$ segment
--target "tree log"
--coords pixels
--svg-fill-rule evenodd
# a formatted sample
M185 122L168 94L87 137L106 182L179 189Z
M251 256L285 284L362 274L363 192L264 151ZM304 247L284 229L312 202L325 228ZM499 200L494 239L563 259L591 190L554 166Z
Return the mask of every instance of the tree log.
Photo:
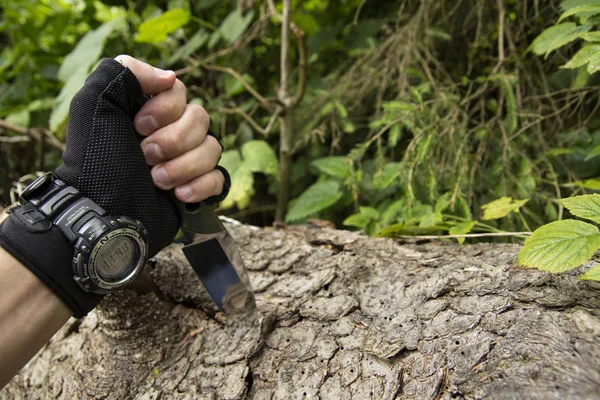
M216 313L175 244L161 252L150 267L146 293L130 291L107 297L97 309L80 321L72 319L0 394L1 399L316 399L430 399L475 398L512 399L531 398L558 399L600 398L600 284L578 280L578 271L557 275L515 268L518 245L481 244L460 246L449 243L401 243L388 239L368 238L349 232L309 227L294 227L281 230L228 226L241 247L263 317L261 327L242 327Z

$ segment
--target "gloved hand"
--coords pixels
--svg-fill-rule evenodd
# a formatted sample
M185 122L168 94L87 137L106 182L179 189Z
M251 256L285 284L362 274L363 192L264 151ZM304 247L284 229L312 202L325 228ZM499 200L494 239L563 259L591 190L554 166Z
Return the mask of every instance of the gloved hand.
M207 135L210 119L202 107L186 104L185 86L175 76L173 72L154 69L149 65L127 56L119 56L116 60L104 59L71 102L66 149L63 155L64 164L55 171L57 176L105 209L111 215L121 215L140 220L148 231L150 257L172 242L179 225L179 216L166 191L172 189L181 201L194 202L207 199L211 202L223 200L229 186L229 175L222 169L214 169L223 148L213 136ZM85 292L74 283L71 265L73 246L54 228L46 232L30 232L13 222L10 216L0 227L0 244L31 270L59 296L79 317L84 315L98 303L102 296Z

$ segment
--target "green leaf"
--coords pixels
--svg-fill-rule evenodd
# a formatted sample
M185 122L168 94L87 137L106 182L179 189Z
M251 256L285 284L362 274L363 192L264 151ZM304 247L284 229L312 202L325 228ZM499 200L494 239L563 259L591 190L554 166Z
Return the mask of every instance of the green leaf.
M208 40L210 36L205 30L200 30L195 34L169 58L165 66L170 66L180 60L192 55L205 44Z
M592 26L578 26L574 23L569 22L553 26L545 30L534 40L530 46L530 48L535 54L540 55L544 54L546 56L554 50L578 38L580 34L590 30Z
M591 42L599 42L600 40L600 31L595 31L591 32L581 33L580 38L586 41Z
M519 200L514 200L510 197L503 197L482 206L483 211L484 209L484 214L482 218L484 220L498 219L507 216L511 212L518 212L519 208L529 201L529 199Z
M64 59L60 67L58 74L58 78L63 82L67 82L75 75L84 70L85 74L89 73L90 69L98 60L102 53L106 39L112 33L115 26L120 20L116 19L103 24L96 29L92 30L85 34L75 47Z
M405 211L406 207L406 199L401 199L394 202L388 206L386 210L382 212L380 221L383 225L387 225L397 221L397 217Z
M600 0L563 0L560 5L560 7L563 11L563 12L582 5L589 4L596 4L600 5Z
M344 179L350 176L351 171L349 161L344 157L333 156L315 160L310 164L321 172L336 178Z
M383 189L387 188L393 184L397 179L400 175L403 169L404 164L400 162L392 162L385 165L380 173L375 175L373 182L373 189Z
M595 226L581 221L571 220L563 220L550 223L539 228L526 241L518 256L518 265L532 267L551 272L564 272L586 262L596 251L600 245L600 233Z
M247 142L242 146L241 150L245 166L251 171L257 173L262 173L266 175L273 175L275 176L279 174L279 166L276 154L271 146L267 142L259 140L252 140Z
M9 123L23 127L28 127L30 122L30 112L27 108L23 108L18 111L13 112L7 115L6 120Z
M221 35L229 44L233 43L241 37L241 36L246 30L252 21L254 16L254 11L252 10L243 15L240 12L238 8L229 14L222 23L219 29Z
M600 14L600 5L591 4L579 5L581 6L574 7L566 11L559 17L558 22L559 24L563 20L571 16L583 16L587 18L594 15Z
M458 224L450 228L448 232L451 235L463 235L469 233L476 224L478 222L474 221L467 221ZM463 244L465 240L465 238L456 238L459 244Z
M419 226L421 227L425 227L438 226L443 222L443 218L441 213L439 212L431 212L419 218Z
M590 220L596 223L600 224L600 194L589 194L585 195L582 195L559 200L574 216Z
M600 265L597 265L588 271L580 277L581 280L585 280L600 281Z
M88 74L86 69L81 68L71 75L61 90L56 100L56 102L51 114L49 122L50 128L53 132L57 132L63 125L67 119L68 114L71 101L74 96L82 87Z
M587 45L581 49L565 64L561 68L569 69L573 69L578 68L582 66L591 62L595 62L596 63L600 62L600 45Z
M297 200L288 212L286 218L287 223L300 220L324 210L328 208L337 202L341 198L343 194L340 188L340 184L336 181L328 180L326 181L318 182L310 186Z
M161 43L167 36L169 34L180 28L188 23L190 19L190 11L180 8L167 11L158 17L152 18L142 23L139 28L139 34L135 37L135 41L139 42L154 43Z
M372 221L368 216L360 213L356 214L353 214L346 218L342 223L346 226L350 226L358 228L363 229Z
M416 109L416 105L409 103L397 101L389 101L391 102L387 102L383 103L383 107L386 112L408 112L413 111Z
M506 109L506 116L504 122L506 129L509 134L513 134L517 130L518 124L517 107L516 100L513 87L509 81L508 77L503 77L501 80L501 84L503 88L503 92L505 97Z
M581 188L600 191L600 179L588 179L586 180L573 182L574 185Z
M400 138L401 138L402 132L400 124L395 124L390 128L388 141L391 148L396 147L397 144Z
M231 150L223 153L219 162L219 164L227 169L231 176L231 187L227 198L220 203L220 208L227 209L236 206L240 209L244 209L249 203L251 198L254 193L254 180L252 172L245 164L242 160L239 151L235 150Z
M223 152L219 161L219 165L224 167L231 173L238 169L242 163L242 159L238 150L229 150Z
M292 16L292 19L301 30L306 34L310 36L316 33L320 28L319 22L312 15L304 13L297 11L295 11Z
M378 220L380 217L380 215L376 208L370 207L364 207L362 206L358 209L360 210L360 214L364 215L370 219L373 220Z
M587 161L599 155L600 155L600 145L596 146L586 155L584 161Z
M452 195L452 193L450 192L446 192L436 200L436 203L434 208L436 212L442 213L443 212L449 207L450 203L450 199Z
M558 156L563 155L576 154L577 152L576 151L572 149L560 148L553 148L545 153L545 156Z

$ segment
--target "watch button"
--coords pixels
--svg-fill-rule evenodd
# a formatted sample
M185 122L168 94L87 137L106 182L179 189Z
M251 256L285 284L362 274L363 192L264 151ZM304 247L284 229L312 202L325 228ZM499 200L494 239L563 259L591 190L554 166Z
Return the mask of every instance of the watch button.
M77 271L79 275L83 274L83 268L84 260L82 254L78 254L75 261L77 267Z

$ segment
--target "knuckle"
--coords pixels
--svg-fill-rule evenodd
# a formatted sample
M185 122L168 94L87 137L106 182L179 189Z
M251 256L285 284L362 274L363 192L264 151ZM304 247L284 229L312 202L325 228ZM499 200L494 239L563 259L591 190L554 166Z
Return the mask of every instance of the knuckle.
M210 118L208 114L205 109L201 106L196 104L188 104L187 106L194 117L198 122L204 126L208 126L210 123Z
M181 151L180 149L183 137L184 136L182 131L178 129L170 129L166 134L162 136L160 145L165 153L165 157L172 158L178 156Z
M162 110L160 111L163 113L170 116L174 116L178 113L177 106L176 102L170 99L167 100L169 101L163 101L161 105Z

